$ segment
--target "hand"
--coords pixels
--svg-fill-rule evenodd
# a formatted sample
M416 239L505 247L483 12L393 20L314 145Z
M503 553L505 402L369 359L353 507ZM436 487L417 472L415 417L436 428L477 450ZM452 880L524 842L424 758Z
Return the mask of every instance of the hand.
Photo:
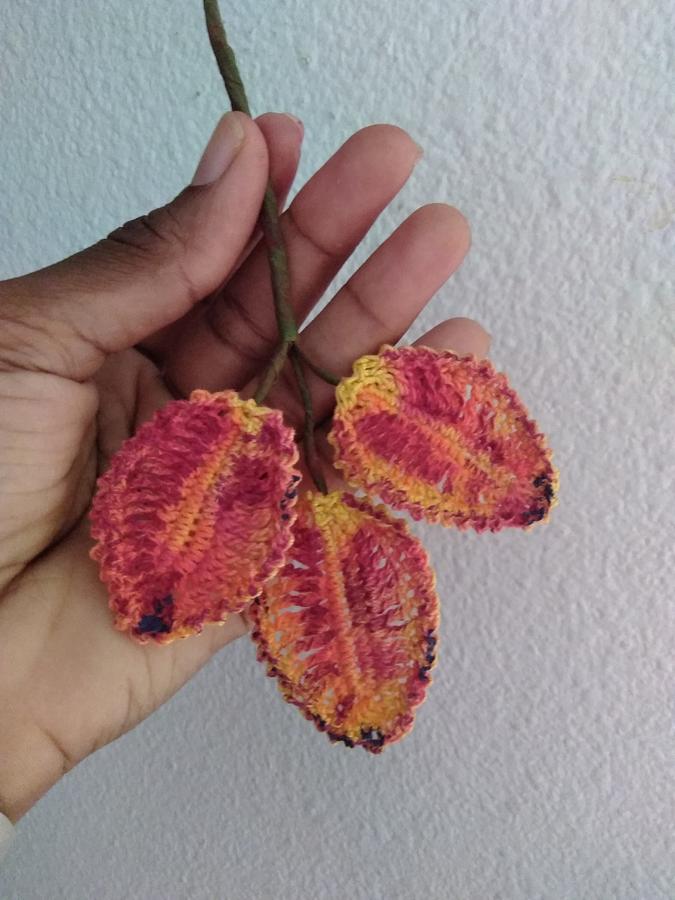
M96 479L122 441L173 396L187 396L193 388L250 390L276 345L268 264L255 226L268 176L283 199L295 175L302 136L301 125L286 115L267 114L255 122L235 112L222 118L196 172L194 182L169 205L130 223L91 248L47 269L0 284L0 808L15 821L63 774L90 753L129 730L179 689L218 649L247 630L242 616L232 616L221 626L207 626L200 635L166 646L138 645L113 628L105 589L90 558L87 515ZM356 357L398 339L462 260L469 246L468 225L457 211L440 203L417 210L384 242L303 333L300 344L317 364L344 375ZM299 322L305 318L376 218L405 182L420 154L417 145L397 127L370 126L351 137L300 192L282 218L291 265L292 301ZM490 340L481 327L467 319L452 319L434 328L421 342L484 356ZM289 382L282 378L266 402L284 409L291 424L298 425L302 415ZM313 377L311 383L318 420L330 416L332 389Z

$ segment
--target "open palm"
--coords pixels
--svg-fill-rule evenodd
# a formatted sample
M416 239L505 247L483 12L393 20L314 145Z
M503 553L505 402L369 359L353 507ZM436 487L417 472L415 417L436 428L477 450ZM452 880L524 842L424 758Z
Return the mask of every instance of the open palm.
M224 644L247 631L243 617L231 616L222 626L208 625L201 634L167 646L137 645L113 628L106 593L91 559L87 517L96 478L122 441L164 404L198 387L216 391L228 387L249 393L275 348L276 333L267 260L255 226L267 178L284 198L297 168L303 129L290 117L269 113L255 122L238 113L222 119L192 185L166 207L128 224L97 245L50 268L0 284L0 809L16 820L65 772L88 754L128 730L168 698ZM349 372L353 359L401 336L425 304L460 263L469 246L468 226L456 209L437 203L415 211L351 278L301 336L301 346L316 363L340 374ZM292 303L299 322L305 318L378 215L404 184L420 153L407 134L392 126L373 126L356 133L301 190L282 218L291 267ZM451 319L432 330L422 343L480 355L487 351L488 335L469 319ZM266 402L283 409L291 425L299 426L302 413L289 381L283 375ZM311 384L318 421L330 417L333 390L314 377Z

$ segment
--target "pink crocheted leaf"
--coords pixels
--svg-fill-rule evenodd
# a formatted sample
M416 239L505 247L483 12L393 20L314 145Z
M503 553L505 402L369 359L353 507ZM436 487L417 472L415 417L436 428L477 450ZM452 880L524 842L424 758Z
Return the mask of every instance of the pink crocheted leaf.
M90 555L99 562L101 580L107 584L116 627L143 643L153 640L162 644L200 631L205 623L223 621L229 613L242 610L282 564L292 539L296 485L300 478L295 468L298 456L292 430L284 425L281 413L240 399L235 392L194 391L189 400L176 400L162 409L119 449L106 473L100 478L91 513L92 535L97 542Z
M285 565L250 608L259 660L267 662L268 674L276 676L284 699L295 705L333 740L361 746L376 754L412 729L415 709L424 699L435 657L439 611L433 576L424 550L402 521L392 518L384 506L375 506L348 493L334 492L327 495L307 493L298 502L293 548Z
M546 519L557 498L558 476L545 440L503 374L495 372L490 362L420 347L382 348L379 354L357 359L352 376L342 380L337 389L337 405L329 439L336 453L335 463L351 484L375 493L392 506L410 512L414 518L466 528L497 531L504 527L527 527Z

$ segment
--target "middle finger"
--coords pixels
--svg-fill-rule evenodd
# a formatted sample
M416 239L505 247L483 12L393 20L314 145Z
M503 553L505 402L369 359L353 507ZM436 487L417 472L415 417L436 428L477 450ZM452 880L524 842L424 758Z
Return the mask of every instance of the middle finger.
M377 125L368 127L354 134L301 190L282 217L282 225L288 253L291 285L291 303L299 323L303 320L381 212L404 185L421 153L420 149L405 132L395 126ZM218 390L228 387L239 389L253 377L271 354L277 342L269 269L265 246L261 243L216 297L189 323L172 348L164 372L168 382L183 396L196 388Z

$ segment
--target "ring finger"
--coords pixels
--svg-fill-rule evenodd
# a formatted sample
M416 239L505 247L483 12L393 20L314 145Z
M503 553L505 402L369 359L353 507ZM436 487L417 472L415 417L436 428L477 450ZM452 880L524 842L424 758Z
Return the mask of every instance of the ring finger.
M417 210L388 238L348 281L320 314L301 334L299 344L305 355L317 365L340 376L348 374L354 360L365 353L374 352L384 343L395 343L407 330L421 311L462 262L470 243L469 225L459 211L444 204L433 204ZM285 410L289 423L297 427L305 416L288 366L270 394L267 403ZM316 422L330 414L334 397L334 389L308 370L307 379L312 394ZM243 392L252 395L256 385L252 381Z

